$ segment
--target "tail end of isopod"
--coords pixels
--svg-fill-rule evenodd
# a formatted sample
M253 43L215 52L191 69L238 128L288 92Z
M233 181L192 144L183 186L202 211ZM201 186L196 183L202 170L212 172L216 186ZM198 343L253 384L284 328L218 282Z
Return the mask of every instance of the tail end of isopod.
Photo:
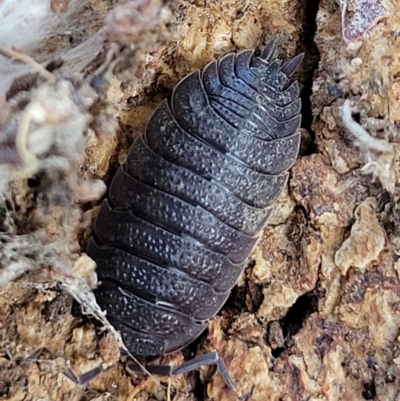
M260 57L261 58L268 62L269 61L271 60L276 50L277 44L278 35L276 34L271 38L270 38L261 52Z
M304 59L305 53L302 53L294 57L289 60L282 66L281 70L288 78L292 76L296 71L299 67Z

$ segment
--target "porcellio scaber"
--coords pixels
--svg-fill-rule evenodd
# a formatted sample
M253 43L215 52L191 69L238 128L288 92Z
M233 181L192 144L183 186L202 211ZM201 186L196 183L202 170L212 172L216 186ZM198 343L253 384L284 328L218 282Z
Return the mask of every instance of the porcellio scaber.
M271 206L280 195L287 182L288 171L298 156L300 137L299 131L301 103L298 83L289 79L301 62L302 55L295 57L282 66L281 61L274 58L275 43L272 39L258 57L252 49L229 54L188 75L176 85L170 100L163 100L147 124L144 134L134 141L125 164L118 171L109 189L109 198L103 201L87 251L88 255L95 260L100 284L95 293L99 306L107 311L107 318L120 333L128 350L135 356L154 357L177 351L194 341L205 329L207 321L221 309L243 270L271 211ZM216 363L221 371L226 369L216 353L211 353L170 372L176 374L191 370L204 363ZM227 385L234 387L228 374L223 372Z

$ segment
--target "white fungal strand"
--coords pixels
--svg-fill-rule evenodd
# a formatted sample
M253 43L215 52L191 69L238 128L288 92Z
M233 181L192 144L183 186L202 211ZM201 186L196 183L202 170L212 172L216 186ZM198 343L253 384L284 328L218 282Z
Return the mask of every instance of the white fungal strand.
M355 144L359 147L373 151L385 153L393 153L394 149L393 145L383 139L379 139L372 136L359 124L352 118L350 102L351 100L347 99L340 110L340 115L344 124L348 130L355 138Z
M1 29L0 46L5 49L15 49L33 58L44 66L52 60L63 57L64 66L75 72L91 61L101 49L104 39L101 34L101 29L106 10L97 10L89 0L70 0L65 8L61 9L62 2L46 0L5 0L0 2L0 25ZM0 93L5 93L15 78L23 75L32 72L32 66L11 59L0 55L0 74L2 78L0 84Z
M399 173L396 167L396 150L393 144L384 139L375 138L371 135L359 124L353 119L351 111L350 100L347 99L340 109L340 116L346 129L349 131L354 138L354 143L362 152L365 164L361 170L363 173L372 175L374 179L378 178L384 189L393 194L395 191L395 187L399 180Z

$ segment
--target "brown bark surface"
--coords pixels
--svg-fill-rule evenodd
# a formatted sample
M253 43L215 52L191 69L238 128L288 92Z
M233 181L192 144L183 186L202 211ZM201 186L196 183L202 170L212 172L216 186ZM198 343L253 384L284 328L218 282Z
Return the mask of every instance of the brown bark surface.
M62 174L50 163L33 180L11 176L16 171L24 171L24 162L16 145L17 132L11 121L25 110L17 100L3 101L0 118L0 142L1 193L0 204L0 399L13 401L60 400L162 400L168 398L167 379L146 380L144 376L130 373L119 359L118 344L113 335L93 319L87 319L69 293L90 309L90 294L76 290L77 285L95 286L96 280L94 264L81 251L90 235L98 201L105 191L101 179L108 185L115 171L124 160L134 137L142 132L153 110L184 75L229 52L259 46L276 33L280 54L286 59L305 50L306 58L297 76L303 87L303 136L301 155L292 169L288 187L279 201L246 270L222 312L209 322L208 332L186 352L162 358L164 363L179 364L186 358L216 349L223 356L239 394L226 389L219 373L211 367L201 368L200 373L172 378L171 400L282 400L359 400L400 401L400 286L398 194L398 148L400 113L400 73L399 3L355 0L340 4L330 1L260 0L256 2L218 0L162 4L155 0L136 0L108 14L108 39L118 44L119 58L106 91L94 91L83 86L65 98L74 100L60 109L70 111L65 118L50 109L53 84L40 81L29 90L28 104L40 105L48 113L41 126L54 126L54 139L60 135L60 120L71 122L70 130L81 131L85 146L67 148L70 154L58 153L61 158L76 154ZM110 369L84 386L73 383L62 373L68 366L78 375L102 364ZM26 359L44 346L48 349L30 361ZM100 55L94 63L96 68L107 62ZM64 143L54 142L53 149L64 149ZM64 75L55 73L61 86ZM48 153L37 158L49 161Z

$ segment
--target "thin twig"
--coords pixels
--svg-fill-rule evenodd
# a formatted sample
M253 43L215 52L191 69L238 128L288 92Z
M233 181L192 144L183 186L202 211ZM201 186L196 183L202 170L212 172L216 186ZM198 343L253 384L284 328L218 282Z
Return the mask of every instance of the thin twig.
M1 46L0 47L0 55L10 58L23 63L32 67L47 80L51 83L55 83L56 79L54 75L48 71L41 65L35 60L31 57L19 51L12 49L7 49Z

